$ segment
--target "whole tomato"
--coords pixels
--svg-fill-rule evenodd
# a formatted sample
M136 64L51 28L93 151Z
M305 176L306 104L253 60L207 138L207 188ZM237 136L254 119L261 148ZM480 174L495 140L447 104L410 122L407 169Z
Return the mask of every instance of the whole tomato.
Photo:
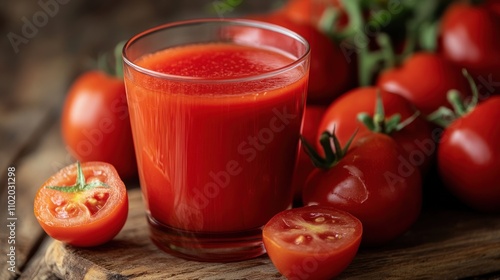
M322 16L327 8L332 7L336 8L339 12L339 16L337 24L339 28L345 27L348 21L348 17L342 7L342 4L340 0L290 0L284 5L280 11L282 13L286 16L295 21L301 23L309 24L313 26L317 27L319 23Z
M470 93L469 86L460 69L437 54L432 53L420 52L412 55L399 67L386 70L381 73L376 83L382 90L400 95L412 102L425 116L435 111L442 106L448 107L450 106L447 100L447 94L450 89L455 89L467 96Z
M365 133L363 137L353 144L351 149L336 149L336 154L328 160L328 156L324 159L317 161L325 169L318 169L311 174L303 191L303 200L305 205L330 206L350 213L359 219L363 225L363 231L362 244L371 246L382 245L396 238L408 230L418 218L422 202L421 178L418 169L411 173L403 169L399 156L404 153L401 147L389 136L379 133ZM323 143L333 142L338 145L334 135L326 133L322 139ZM330 151L324 151L326 155L334 153Z
M496 1L486 1L482 4L456 3L448 8L443 16L440 28L440 52L446 59L463 68L467 69L478 83L484 98L492 94L499 93L498 83L500 80L500 36L498 36L498 30L500 30L500 4Z
M83 74L73 83L65 100L61 117L62 137L69 150L78 161L101 161L109 163L115 167L122 178L130 178L136 176L137 168L127 104L124 84L123 80L100 71L91 71Z
M401 96L383 91L380 91L380 96L384 110L385 117L382 116L380 127L383 133L390 135L406 152L403 158L410 168L418 167L423 174L427 172L433 161L436 148L436 144L432 136L433 126L421 117L417 117L407 125L399 129L388 131L387 123L396 115L400 116L401 121L409 120L415 116L416 110L410 102ZM354 132L358 131L354 139L354 142L361 138L364 133L370 130L368 127L358 120L359 113L366 113L371 116L380 114L376 112L378 87L361 87L349 91L337 99L329 106L322 119L317 131L316 146L320 149L319 140L323 132L335 130L336 135L342 145L345 145Z
M490 98L468 111L445 128L438 148L437 159L439 173L445 185L464 203L477 210L488 212L500 212L500 147L499 143L500 135L500 96L495 96Z
M309 82L307 99L310 104L326 105L343 92L352 86L353 80L351 79L352 67L354 67L354 63L349 64L341 51L336 44L325 35L309 24L304 24L298 23L280 14L275 13L267 15L249 17L252 19L258 20L282 26L291 30L302 36L309 42L311 50L311 56Z
M322 106L307 105L305 109L304 115L301 135L310 143L314 143L316 140L316 134L322 118L326 110L326 107ZM292 183L292 188L296 194L294 196L296 200L300 200L301 196L302 189L308 176L315 168L311 160L307 154L306 154L305 150L301 148L299 152L297 163L293 176Z

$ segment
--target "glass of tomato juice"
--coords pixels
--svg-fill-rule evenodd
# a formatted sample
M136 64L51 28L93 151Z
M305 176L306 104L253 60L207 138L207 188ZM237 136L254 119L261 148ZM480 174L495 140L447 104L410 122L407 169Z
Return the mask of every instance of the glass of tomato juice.
M282 27L256 21L237 19L201 19L171 23L151 29L130 38L123 50L125 84L142 191L146 207L151 239L161 249L174 255L194 260L224 262L252 258L265 253L261 237L261 227L275 214L290 207L292 200L291 180L299 145L299 138L306 97L309 68L309 45L302 37Z

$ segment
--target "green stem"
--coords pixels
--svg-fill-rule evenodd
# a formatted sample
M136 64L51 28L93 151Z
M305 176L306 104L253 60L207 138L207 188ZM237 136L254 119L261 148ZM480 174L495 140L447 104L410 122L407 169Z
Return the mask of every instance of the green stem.
M466 78L471 88L472 94L472 100L467 104L465 104L458 90L454 89L449 90L447 94L447 98L453 109L453 110L446 107L440 107L434 112L427 116L427 120L437 124L443 127L448 127L452 122L474 110L478 102L479 98L479 94L477 86L475 82L466 69L462 69L462 73Z
M403 121L398 123L395 130L397 131L402 130L402 129L410 124L421 115L421 113L420 111L416 111L413 115Z
M371 116L365 112L359 113L357 116L358 120L361 122L371 131L382 133L389 135L395 131L399 131L410 124L421 114L418 110L411 116L403 121L401 121L401 114L395 114L391 116L386 119L385 110L380 90L377 90L376 95L375 108L373 116Z
M383 103L383 101L381 95L380 90L377 90L376 97L376 99L375 112L373 117L375 126L375 132L384 132L385 130L385 109Z
M468 82L471 89L472 95L472 99L470 103L468 104L466 104L466 111L468 112L472 110L477 104L479 100L479 92L477 86L475 82L471 76L465 68L462 69L462 74L464 75Z
M428 115L426 119L430 122L434 123L440 126L445 128L449 126L457 117L454 111L444 106L437 109L437 110L432 113Z
M333 134L327 131L323 132L320 138L320 143L324 151L325 157L321 157L314 149L306 140L302 135L301 140L304 146L304 149L306 153L310 158L312 162L315 167L324 169L326 170L331 168L334 166L345 156L357 133L357 129L353 134L346 143L344 147L342 147L333 129Z
M106 183L96 180L86 184L86 180L82 169L79 161L77 161L76 180L75 184L70 186L46 186L46 188L68 193L71 193L80 192L92 189L98 187L109 187Z
M333 6L330 6L325 9L318 22L318 28L323 32L333 37L338 32L337 28L337 24L336 24L339 18L340 13L339 9Z
M381 56L383 57L384 67L385 69L389 69L395 67L397 64L397 59L394 50L392 46L390 36L385 33L379 33L376 38L378 43L381 50Z
M117 44L114 50L115 64L115 76L118 78L123 79L123 64L122 51L125 44L125 42L124 41Z
M450 89L447 95L449 103L451 104L455 112L458 116L463 116L467 111L467 110L458 91L454 89L451 90Z
M348 16L349 20L346 27L341 31L336 34L337 40L341 40L352 37L358 32L359 32L364 25L365 22L363 16L361 8L361 0L342 0L342 5L344 9Z

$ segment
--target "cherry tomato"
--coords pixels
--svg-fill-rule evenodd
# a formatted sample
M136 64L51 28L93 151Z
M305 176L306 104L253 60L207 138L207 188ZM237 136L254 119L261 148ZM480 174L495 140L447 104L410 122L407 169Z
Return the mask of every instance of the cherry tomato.
M341 1L337 0L290 0L283 6L280 12L291 19L297 22L311 25L317 27L323 14L328 7L333 7L339 10L340 14L338 20L338 27L341 28L346 26L348 22L348 18L347 14L343 10Z
M53 238L72 245L82 247L96 246L104 243L116 236L125 223L128 212L128 198L125 186L113 166L107 163L99 162L88 162L80 164L73 164L62 169L47 180L39 189L34 199L34 213L39 223L48 235Z
M497 85L500 80L500 38L497 34L500 29L500 4L496 1L487 1L483 4L474 5L460 2L453 5L448 8L443 16L440 31L440 53L448 60L454 63L459 67L467 69L482 88L481 94L486 96L500 92Z
M316 134L321 120L323 115L326 110L326 107L322 106L307 105L305 111L303 121L302 133L300 134L310 143L314 143L316 140ZM298 157L297 164L294 172L292 182L292 187L295 193L295 200L301 200L301 192L307 178L307 177L315 168L311 161L309 157L301 147Z
M335 133L341 144L345 145L354 132L358 130L354 142L356 142L369 129L362 123L357 118L360 113L364 112L374 116L378 89L374 87L362 87L351 90L337 99L328 107L318 128L316 141L317 147L320 148L319 141L321 134L325 131L331 131L335 128ZM401 145L406 152L404 159L413 166L418 167L424 175L429 169L433 162L436 148L436 144L432 137L433 126L421 117L417 117L408 125L401 129L388 133L397 143ZM381 96L385 113L386 119L396 114L400 115L402 121L409 119L416 113L414 106L407 100L401 96L383 91L381 91Z
M469 86L466 79L463 76L461 70L437 54L420 52L422 53L416 53L406 60L402 66L390 69L382 72L377 81L377 86L383 90L403 96L410 101L425 115L427 115L435 111L441 106L450 107L447 98L447 94L450 89L455 89L466 95L470 93Z
M364 137L353 143L353 147L343 155L327 169L316 169L309 177L303 190L303 199L304 205L311 205L330 206L350 213L359 219L363 225L363 244L370 246L382 245L400 236L410 228L418 218L422 202L422 190L420 173L418 169L410 169L399 159L404 152L394 140L385 134L377 133L366 133ZM327 137L325 141L331 141Z
M310 206L282 211L275 216L263 227L263 241L269 257L280 273L289 279L331 279L341 273L351 263L357 252L361 239L363 229L360 221L349 213L328 207Z
M127 103L124 84L122 80L99 71L93 71L82 74L72 85L64 103L61 119L61 126L63 139L69 150L78 161L101 161L110 163L115 167L122 178L130 178L136 176L137 169Z
M499 143L500 135L500 97L496 96L490 98L478 105L470 112L451 123L445 130L442 136L437 155L439 172L446 186L460 199L472 208L487 212L500 212L500 147Z
M270 15L250 17L253 19L275 24L289 29L304 37L310 43L311 52L310 73L309 80L308 95L307 97L309 104L327 105L337 96L352 86L353 80L351 79L352 67L354 67L354 63L349 64L341 51L336 44L325 35L312 26L307 24L302 24L295 22L284 16L279 14L270 14Z

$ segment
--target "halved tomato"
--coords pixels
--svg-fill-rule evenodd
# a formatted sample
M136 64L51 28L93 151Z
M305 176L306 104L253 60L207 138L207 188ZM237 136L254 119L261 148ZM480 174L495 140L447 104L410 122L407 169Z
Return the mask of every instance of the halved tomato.
M128 212L128 198L125 186L114 167L108 163L100 162L75 163L62 169L47 180L37 192L34 202L34 213L38 221L47 234L53 238L72 245L82 247L96 246L105 243L117 235L125 223Z
M300 208L295 208L278 213L265 226L263 230L263 241L269 257L280 273L289 279L330 279L336 276L346 269L355 256L360 244L362 233L362 224L357 218L346 212L325 206L307 206Z

